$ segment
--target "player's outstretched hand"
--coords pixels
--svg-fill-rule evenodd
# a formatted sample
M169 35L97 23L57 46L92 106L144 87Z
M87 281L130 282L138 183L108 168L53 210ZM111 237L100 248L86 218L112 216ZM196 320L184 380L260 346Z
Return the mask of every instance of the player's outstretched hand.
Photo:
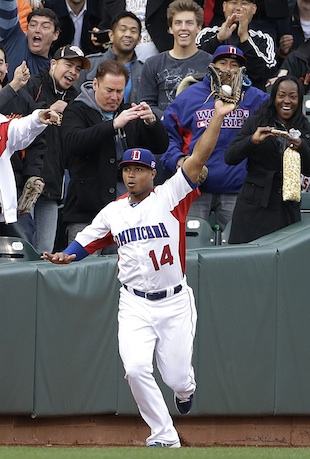
M48 108L49 109L45 109L41 110L40 111L38 115L40 122L47 125L56 124L60 123L60 119L59 114L55 112L55 111Z
M75 254L69 255L62 252L57 252L53 254L46 252L45 251L41 257L41 259L47 260L55 264L68 264L72 262L76 257L76 255Z

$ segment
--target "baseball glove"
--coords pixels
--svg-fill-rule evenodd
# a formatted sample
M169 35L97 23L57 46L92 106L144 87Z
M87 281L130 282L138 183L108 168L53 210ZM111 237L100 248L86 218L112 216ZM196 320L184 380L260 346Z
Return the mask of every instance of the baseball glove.
M208 175L208 169L206 165L204 165L201 170L200 175L199 173L198 186L199 186L205 181Z
M18 201L18 205L17 210L19 215L30 213L33 206L43 191L44 187L44 181L42 177L32 176L27 180L25 184L21 195Z
M212 94L215 99L219 99L226 103L234 103L237 107L242 97L242 86L246 68L241 66L238 70L222 70L215 66L214 64L210 63L208 67L209 75L210 73Z

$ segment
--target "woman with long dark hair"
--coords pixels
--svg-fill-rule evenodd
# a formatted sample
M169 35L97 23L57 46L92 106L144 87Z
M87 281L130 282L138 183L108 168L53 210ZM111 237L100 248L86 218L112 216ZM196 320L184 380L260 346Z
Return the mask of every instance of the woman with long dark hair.
M247 175L238 196L233 214L229 243L241 243L248 242L275 231L300 220L300 202L296 200L284 200L282 196L283 174L283 154L287 147L297 151L300 155L301 163L301 174L310 175L310 124L302 111L303 101L303 88L301 83L296 77L288 75L277 79L272 88L270 98L260 107L259 111L248 119L226 151L225 158L226 164L235 165L245 160L247 161Z

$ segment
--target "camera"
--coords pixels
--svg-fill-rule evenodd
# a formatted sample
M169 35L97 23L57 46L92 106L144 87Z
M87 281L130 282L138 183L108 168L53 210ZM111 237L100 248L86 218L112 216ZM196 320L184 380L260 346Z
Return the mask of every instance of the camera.
M110 41L109 35L110 29L105 29L95 32L89 29L89 32L93 34L97 39L99 43L105 43Z

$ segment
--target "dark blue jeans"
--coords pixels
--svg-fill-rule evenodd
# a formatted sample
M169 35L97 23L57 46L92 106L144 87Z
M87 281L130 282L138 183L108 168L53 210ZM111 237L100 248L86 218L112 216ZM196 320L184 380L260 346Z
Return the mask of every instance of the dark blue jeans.
M33 245L34 241L34 221L30 213L26 213L18 217L17 222L6 224L3 222L0 223L0 236L9 236L18 237L23 239L27 241Z

